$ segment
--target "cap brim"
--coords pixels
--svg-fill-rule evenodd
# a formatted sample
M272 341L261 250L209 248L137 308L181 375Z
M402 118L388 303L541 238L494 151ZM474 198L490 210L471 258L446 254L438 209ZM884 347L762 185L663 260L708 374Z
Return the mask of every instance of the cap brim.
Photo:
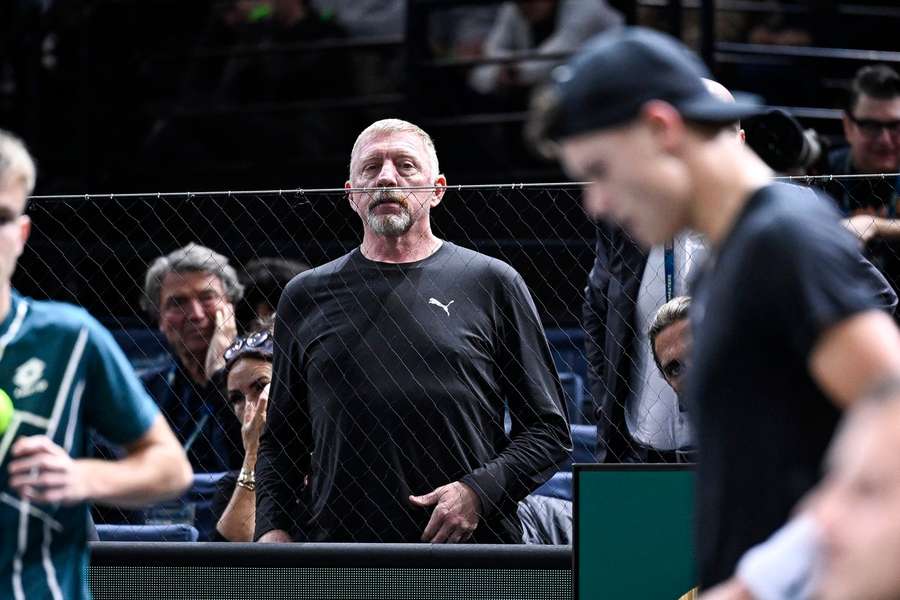
M681 102L677 108L685 119L703 122L726 123L740 120L761 114L767 110L765 106L744 101L734 102L725 102L711 96Z

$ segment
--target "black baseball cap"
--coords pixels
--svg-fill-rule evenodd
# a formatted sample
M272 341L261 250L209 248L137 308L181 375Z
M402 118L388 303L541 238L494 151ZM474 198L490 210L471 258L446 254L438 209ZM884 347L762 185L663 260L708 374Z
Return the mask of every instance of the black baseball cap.
M650 100L663 100L675 107L686 120L715 123L733 122L760 113L763 107L746 103L725 101L710 94L701 78L710 78L709 72L697 55L671 36L647 28L635 27L622 27L602 33L591 39L569 63L554 70L549 94L551 106L545 112L542 138L556 140L595 130L606 129L627 123L638 116L643 105Z

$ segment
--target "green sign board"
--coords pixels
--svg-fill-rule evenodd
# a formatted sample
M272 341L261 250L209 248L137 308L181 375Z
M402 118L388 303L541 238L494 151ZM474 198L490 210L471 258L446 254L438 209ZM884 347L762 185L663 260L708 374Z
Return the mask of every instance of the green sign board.
M695 477L692 465L664 464L585 464L573 468L574 490L574 523L573 582L575 600L620 600L625 599L678 600L696 585L694 539L694 495Z

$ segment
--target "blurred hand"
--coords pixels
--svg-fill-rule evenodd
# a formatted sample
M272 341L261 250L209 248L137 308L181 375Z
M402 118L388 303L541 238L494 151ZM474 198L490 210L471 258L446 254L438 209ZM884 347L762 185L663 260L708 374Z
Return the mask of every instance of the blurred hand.
M270 384L267 384L259 395L257 402L253 403L247 401L244 408L241 434L245 453L255 457L259 446L259 440L262 430L265 425Z
M225 365L224 352L233 342L237 336L237 329L234 306L229 301L216 311L215 331L210 342L205 360L205 373L208 380L213 374Z
M83 475L79 463L70 457L65 450L43 435L18 438L11 448L12 459L9 465L9 485L21 498L37 503L58 503L66 505L81 503L89 498L88 478Z
M858 238L862 245L865 245L875 238L879 237L880 232L879 230L880 218L866 214L860 214L841 221L842 225L846 228Z
M471 537L479 522L480 504L480 499L470 487L460 482L455 482L440 487L427 494L420 496L410 496L409 500L415 506L422 508L434 506L431 517L421 538L422 542L441 543L457 543L466 541Z
M738 579L734 577L704 592L699 598L701 600L754 600L754 597L746 586Z

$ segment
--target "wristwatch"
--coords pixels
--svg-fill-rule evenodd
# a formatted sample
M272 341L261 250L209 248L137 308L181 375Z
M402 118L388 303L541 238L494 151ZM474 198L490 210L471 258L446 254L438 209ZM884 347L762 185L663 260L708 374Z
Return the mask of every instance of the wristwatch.
M255 471L242 468L239 474L237 481L237 485L245 488L250 491L255 491Z

